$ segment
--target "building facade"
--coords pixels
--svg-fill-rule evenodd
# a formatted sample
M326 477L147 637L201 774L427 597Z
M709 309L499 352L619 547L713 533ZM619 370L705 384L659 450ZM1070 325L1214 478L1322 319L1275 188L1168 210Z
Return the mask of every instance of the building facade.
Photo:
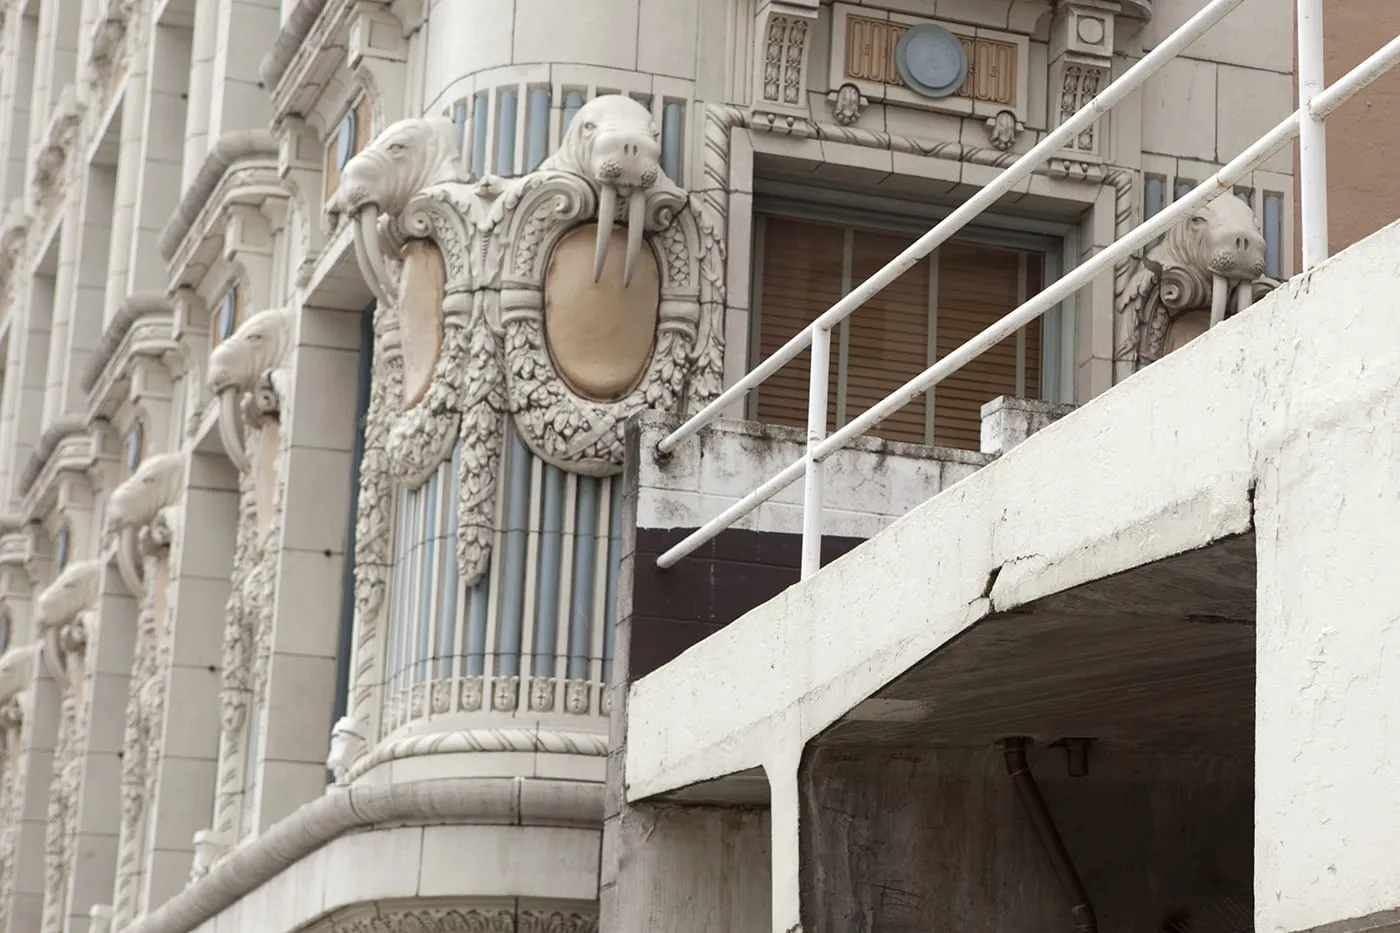
M590 930L609 925L616 855L603 826L621 745L619 691L795 580L790 515L764 512L733 554L690 559L670 577L640 572L636 552L661 547L793 445L806 416L807 357L798 357L705 441L714 457L673 478L675 496L647 499L638 441L650 421L692 414L1050 132L1202 5L1194 0L646 0L374 2L363 0L7 0L0 18L0 189L0 690L4 713L0 929L21 933L349 930ZM1241 9L835 334L830 422L838 426L1202 181L1293 108L1292 25L1286 0L1246 0ZM885 423L849 469L900 463L878 491L852 480L828 547L840 553L991 460L987 432L1026 430L1102 393L1172 347L1143 323L1144 266L1125 263ZM1232 282L1265 291L1294 271L1292 158L1285 150L1200 218L1197 242L1248 241ZM1190 246L1158 244L1188 268Z

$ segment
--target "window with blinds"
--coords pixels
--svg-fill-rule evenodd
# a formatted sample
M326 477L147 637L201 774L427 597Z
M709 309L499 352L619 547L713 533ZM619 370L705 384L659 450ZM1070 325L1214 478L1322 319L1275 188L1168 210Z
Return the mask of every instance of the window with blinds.
M832 339L828 429L842 426L1038 292L1044 286L1045 256L1041 253L953 240L910 270L840 325ZM875 272L914 241L905 235L771 216L760 217L757 310L754 363L768 356L851 289ZM887 439L968 449L980 447L980 406L1000 395L1041 397L1041 326L1038 320L1001 343L878 426L871 434ZM804 352L757 389L754 417L763 422L805 427L810 356Z

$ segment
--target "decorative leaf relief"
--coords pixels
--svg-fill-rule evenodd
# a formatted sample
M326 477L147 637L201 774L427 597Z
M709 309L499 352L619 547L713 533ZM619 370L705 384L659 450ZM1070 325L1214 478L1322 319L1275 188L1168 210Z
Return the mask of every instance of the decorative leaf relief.
M397 479L411 488L421 485L432 472L449 457L458 437L462 410L461 373L471 365L471 336L464 326L447 326L442 349L429 386L420 402L400 415L395 421L387 440L390 461Z
M458 528L457 557L462 585L469 587L475 585L488 569L494 530L493 526L497 480L500 470L507 402L499 347L494 335L486 324L486 305L492 299L484 295L478 298L479 310L467 331L469 338L467 364L463 369L461 439L458 485Z

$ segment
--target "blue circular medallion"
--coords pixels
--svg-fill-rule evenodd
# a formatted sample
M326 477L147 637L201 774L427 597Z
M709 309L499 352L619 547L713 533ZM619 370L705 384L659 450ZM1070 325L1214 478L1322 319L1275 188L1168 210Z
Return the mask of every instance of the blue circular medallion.
M900 38L895 51L896 66L902 79L911 91L927 98L946 98L956 93L966 79L968 65L965 51L960 39L946 28L928 23L911 26Z

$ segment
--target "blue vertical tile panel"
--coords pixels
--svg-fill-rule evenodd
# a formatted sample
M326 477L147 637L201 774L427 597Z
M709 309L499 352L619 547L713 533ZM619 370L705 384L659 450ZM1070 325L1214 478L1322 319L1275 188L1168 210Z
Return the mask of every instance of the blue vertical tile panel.
M599 493L601 480L593 477L579 476L575 516L575 546L573 560L569 623L569 649L567 677L572 680L588 679L593 632L598 525Z
M566 490L566 473L552 464L544 464L541 501L536 586L536 612L533 643L532 676L556 677L556 645L562 576L563 533Z
M469 676L480 676L484 675L488 621L489 595L489 569L487 574L476 584L469 589L467 597L465 674Z
M663 110L661 133L661 167L668 177L679 183L679 177L682 166L681 159L683 148L683 106L678 103L667 103Z
M512 176L516 174L515 165L515 149L518 109L518 93L511 89L504 89L499 92L498 103L495 173L502 176Z
M1165 180L1159 177L1147 177L1144 194L1144 219L1149 219L1159 213L1163 209L1165 188Z
M453 106L452 120L454 125L456 144L459 157L465 157L465 133L468 120L468 109L466 101L459 101Z
M530 90L527 103L526 150L525 172L534 171L544 160L548 151L550 93L548 89L537 88Z
M434 624L433 609L434 579L439 553L444 544L438 524L440 511L439 494L441 467L430 476L421 493L424 525L421 533L420 546L422 552L416 589L418 594L417 637L414 649L414 682L421 682L427 679Z
M564 101L562 133L566 133L571 125L575 116L585 103L584 96L580 91L568 91L565 95Z
M1283 195L1272 192L1266 192L1263 203L1263 212L1262 225L1264 230L1266 249L1266 275L1276 279L1282 277L1283 204Z
M470 171L478 177L487 174L487 144L489 125L489 92L483 92L476 95L473 102L472 131L472 149Z
M512 428L507 463L506 516L504 536L501 602L496 650L497 656L496 673L502 676L517 676L520 672L524 603L527 569L526 565L532 457L518 434Z
M333 705L332 723L338 720L348 712L348 692L350 680L350 660L353 647L355 619L355 561L360 470L364 454L366 420L370 395L374 339L373 304L361 313L360 346L357 368L356 417L352 454L349 514L341 588L338 649L336 663L336 690Z
M602 667L603 684L611 683L615 633L622 536L623 482L621 474L612 478L610 492L608 546L606 588L606 599L604 615L604 637Z
M458 534L458 520L456 494L460 464L460 445L454 448L447 475L446 530L440 549L439 560L439 594L440 610L437 624L436 661L435 679L446 679L452 676L456 648L459 577L456 555L456 545Z

